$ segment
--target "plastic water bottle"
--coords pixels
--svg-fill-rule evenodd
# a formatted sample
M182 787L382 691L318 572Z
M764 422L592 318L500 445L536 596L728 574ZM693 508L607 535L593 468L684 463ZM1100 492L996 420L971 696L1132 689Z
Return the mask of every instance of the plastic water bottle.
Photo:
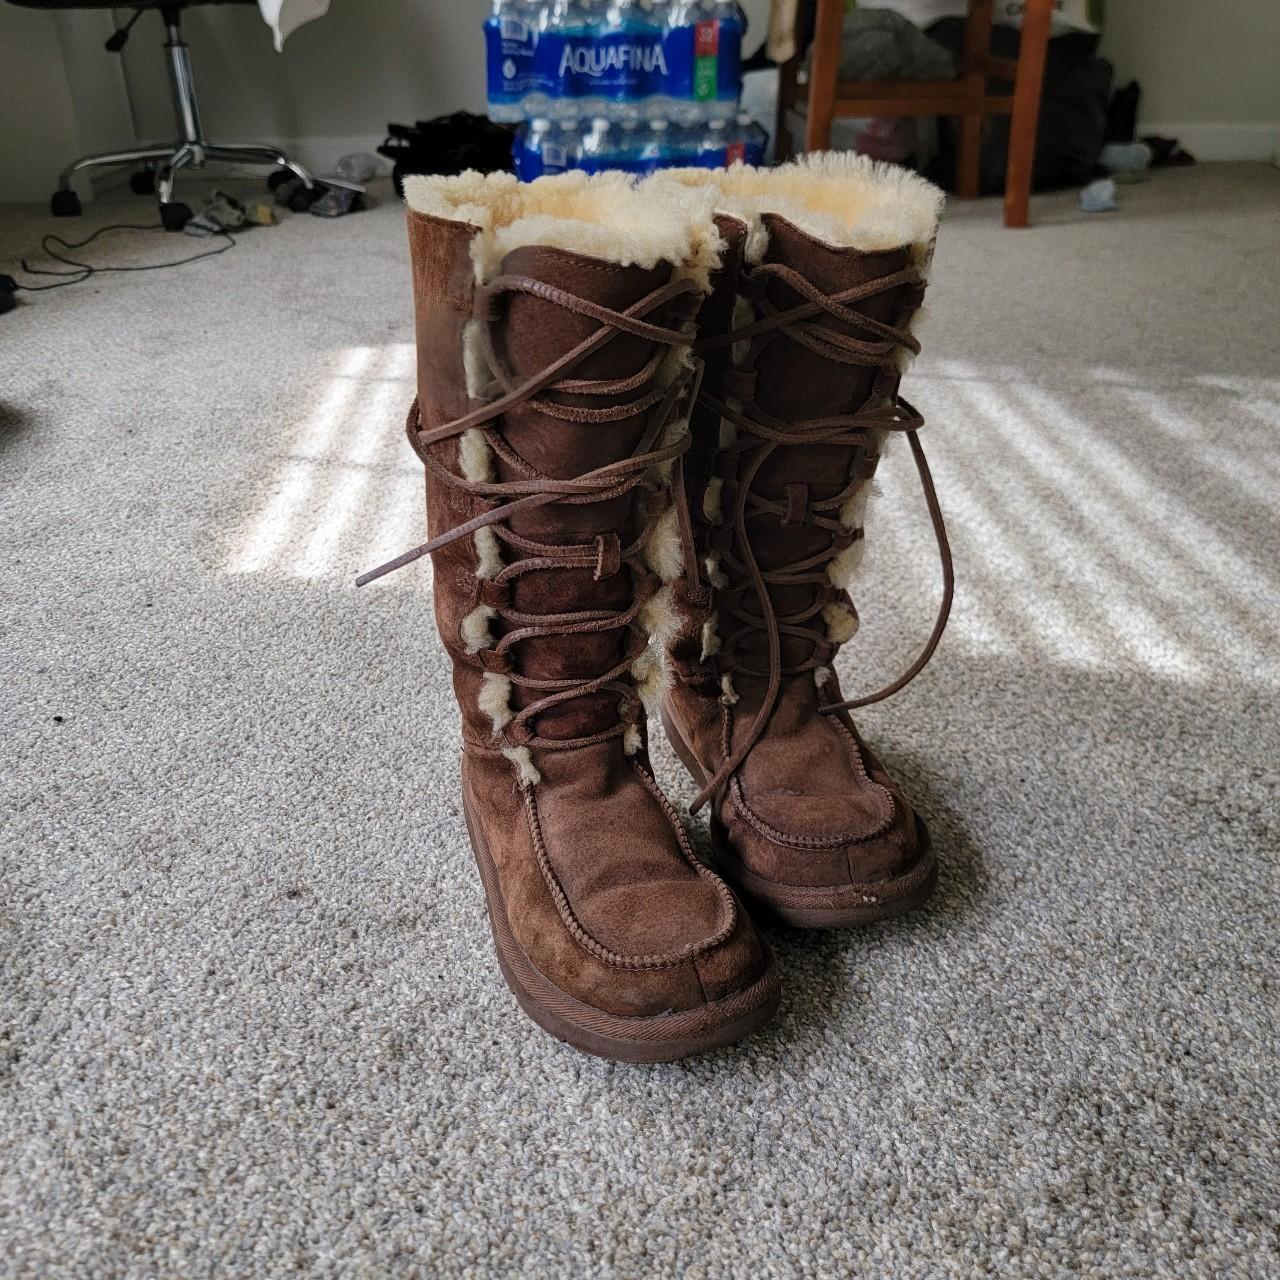
M737 109L741 87L741 42L745 21L737 0L492 0L491 14L484 24L491 118L503 121L580 118L605 119L618 123L666 120L684 128L714 119L731 120Z
M723 120L713 119L701 130L694 153L688 163L696 167L712 169L724 167L728 163L729 139L726 124Z
M601 116L591 121L582 135L577 167L589 172L598 172L611 168L613 149L611 134L612 130L611 122Z
M556 118L603 116L604 103L592 74L593 69L603 69L607 59L600 44L608 22L605 0L552 0L538 44L537 79L549 98L549 113Z
M615 118L625 122L657 118L662 114L650 110L650 105L660 100L665 92L667 76L666 49L666 29L668 0L626 0L625 25L626 56L631 65L631 74L627 94L615 103Z
M715 95L708 105L709 119L729 121L737 114L742 91L741 47L746 25L745 15L737 0L718 0L715 5L716 45Z
M490 119L499 122L517 122L525 117L525 97L535 89L535 54L538 36L537 7L531 0L493 0L491 12L485 24L488 113Z
M742 87L741 45L746 19L736 0L671 0L665 40L667 74L660 110L680 126L690 126L714 119L729 121L737 112Z
M523 181L531 181L545 174L561 173L578 165L581 140L577 120L558 122L539 117L520 126L513 147L513 158L517 177Z
M520 126L513 147L513 159L517 177L523 181L531 181L542 175L544 168L543 152L553 127L551 121L542 117L537 117Z
M659 118L669 118L677 127L689 127L703 122L706 100L714 96L714 76L708 79L706 72L705 52L701 80L698 75L699 30L703 49L713 47L714 0L672 0L669 8L664 43L666 71L662 92L654 103L654 115ZM700 88L704 95L702 102L698 97Z
M661 133L661 147L662 157L660 167L692 167L696 165L702 133L701 126L667 126Z
M769 138L769 133L746 112L742 112L737 115L731 138L731 148L741 148L741 154L735 154L729 163L739 160L749 165L758 166L763 165Z
M542 148L543 164L542 173L560 173L580 166L582 149L584 143L580 130L580 123L577 117L571 116L553 125Z
M672 165L677 160L669 123L666 119L658 118L649 122L645 135L642 140L643 172L650 172L656 169Z
M644 0L556 0L547 24L548 42L539 57L544 76L553 83L552 96L563 102L573 102L582 115L620 122L645 118L644 102L663 87L666 75L666 52L661 10Z

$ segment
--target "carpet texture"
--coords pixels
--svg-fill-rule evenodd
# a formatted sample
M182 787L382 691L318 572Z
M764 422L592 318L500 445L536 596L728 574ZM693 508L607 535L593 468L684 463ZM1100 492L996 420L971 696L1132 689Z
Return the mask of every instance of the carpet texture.
M937 897L914 917L837 935L772 931L786 981L781 1016L745 1045L675 1066L614 1068L559 1046L518 1013L495 964L456 790L456 724L424 563L357 593L352 577L420 540L422 471L401 438L413 367L405 240L394 202L335 223L297 216L209 262L37 294L0 321L0 708L3 888L0 904L0 1275L28 1277L492 1276L1254 1278L1280 1275L1277 875L1280 330L1280 170L1206 165L1122 190L1119 214L1080 216L1070 193L1035 200L1033 230L1003 231L993 202L953 206L941 231L922 357L904 389L920 408L959 567L956 617L935 661L912 688L859 721L928 817L942 862ZM876 687L923 643L938 588L925 515L905 449L886 462L858 601L865 627L841 660L848 690ZM40 233L151 213L121 200L71 224L4 210L2 258L35 248ZM191 252L200 242L157 236L106 242L93 260L138 263ZM659 739L660 779L681 802L695 791Z

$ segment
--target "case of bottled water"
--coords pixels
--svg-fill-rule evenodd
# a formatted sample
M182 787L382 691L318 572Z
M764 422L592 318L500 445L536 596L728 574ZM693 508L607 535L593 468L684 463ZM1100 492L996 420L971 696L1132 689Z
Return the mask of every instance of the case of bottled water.
M572 116L557 120L538 116L520 126L513 149L516 173L523 180L576 168L594 172L611 168L641 175L663 167L723 167L739 162L755 165L763 163L767 138L766 131L743 112L729 122L717 120L701 125L671 127L665 119L616 122L600 117L583 122Z
M517 175L526 180L572 168L594 171L613 169L640 174L668 166L720 167L740 161L762 163L767 139L765 131L738 110L742 86L741 45L746 21L737 0L494 0L486 26L489 114L496 121L520 123L513 151Z

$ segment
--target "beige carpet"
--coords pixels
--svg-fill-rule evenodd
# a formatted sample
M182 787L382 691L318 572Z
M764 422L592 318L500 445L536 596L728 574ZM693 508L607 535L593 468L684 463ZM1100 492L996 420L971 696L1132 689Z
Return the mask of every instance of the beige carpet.
M247 234L228 255L173 271L110 276L30 298L0 321L0 806L0 1274L25 1277L482 1276L1256 1278L1280 1275L1277 894L1280 409L1280 170L1206 165L1122 190L1120 213L1079 215L1070 192L1034 201L1035 229L1006 233L991 202L953 208L941 234L923 356L905 391L920 408L960 567L956 618L934 664L908 691L861 720L931 822L943 867L936 900L913 918L844 934L772 933L787 982L779 1020L744 1046L677 1066L614 1068L557 1045L519 1014L493 959L456 793L454 709L433 628L425 564L356 593L352 577L418 540L421 470L400 435L413 363L403 227L392 203L333 224L306 217ZM924 639L937 589L924 514L905 454L887 463L859 600L864 632L843 659L852 689L874 686ZM40 234L150 211L136 200L55 225L30 209L0 212L0 258L35 248ZM145 263L201 247L159 235L95 249L95 261ZM662 780L684 801L694 791L662 746Z

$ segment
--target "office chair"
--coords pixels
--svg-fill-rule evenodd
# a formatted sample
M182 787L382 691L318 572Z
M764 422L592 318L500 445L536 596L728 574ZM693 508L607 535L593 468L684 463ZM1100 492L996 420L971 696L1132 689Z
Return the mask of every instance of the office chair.
M110 0L10 0L24 7L48 10L134 8L132 18L105 43L109 52L122 51L134 23L147 11L157 10L164 21L173 105L181 138L170 143L134 147L80 158L64 168L50 203L53 216L79 216L82 211L79 197L70 185L75 174L97 168L144 163L148 171L133 174L131 184L140 195L154 188L164 227L180 231L192 214L188 206L174 200L174 177L180 169L200 169L208 162L263 165L292 172L310 191L317 183L308 170L285 153L279 146L268 143L214 143L205 138L200 123L189 48L181 36L181 11L192 3L250 3L254 0L136 0L114 3Z

